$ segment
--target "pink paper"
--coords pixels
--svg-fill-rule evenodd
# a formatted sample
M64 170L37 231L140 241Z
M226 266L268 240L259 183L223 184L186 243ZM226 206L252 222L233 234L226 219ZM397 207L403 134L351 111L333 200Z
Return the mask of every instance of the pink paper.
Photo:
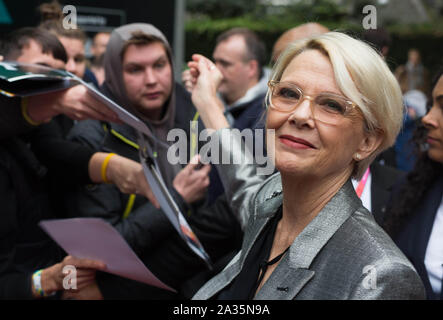
M73 219L49 220L41 221L40 226L70 255L80 258L84 258L101 261L106 264L106 272L114 274L164 289L177 292L159 280L144 264L137 256L119 233L110 224L99 218L75 218Z

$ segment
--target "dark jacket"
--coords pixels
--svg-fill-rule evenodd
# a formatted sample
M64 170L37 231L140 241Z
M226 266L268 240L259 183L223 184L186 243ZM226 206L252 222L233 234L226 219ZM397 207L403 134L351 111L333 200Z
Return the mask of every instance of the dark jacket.
M52 265L60 261L62 256L60 251L56 245L43 231L38 225L39 221L53 217L50 205L45 178L46 170L23 141L15 137L0 143L0 197L2 205L2 221L0 225L0 299L32 299L31 282L31 277L34 272Z
M405 174L403 172L392 167L386 165L382 165L375 161L370 166L372 179L371 188L371 211L373 214L375 219L379 225L382 225L387 205L390 199L394 184Z
M67 133L73 124L72 120L63 115L59 115L47 124L40 125L28 134L22 135L29 143L33 152L42 164L49 169L47 173L48 191L53 212L57 218L64 218L64 205L62 201L63 194L74 187L79 183L90 183L89 170L89 162L94 153L93 149L75 142L69 141L66 138Z
M88 148L79 144L65 140L63 126L69 124L71 120L62 115L47 124L35 127L28 124L22 117L19 98L6 98L2 96L0 100L2 111L0 118L0 136L5 139L0 140L0 197L2 201L2 222L0 226L0 298L16 298L20 299L31 298L31 274L39 269L45 268L61 260L62 254L57 247L38 226L39 221L56 217L61 212L57 201L61 193L69 186L76 182L83 183L89 182L88 165L93 152Z
M163 215L158 215L156 209L143 196L136 196L132 208L127 207L131 196L121 193L115 185L102 184L82 186L66 196L66 208L68 216L99 217L104 219L114 225L138 254L142 251L147 249L148 244L153 242L151 238L143 240L147 235L153 235L148 231L150 220L154 226L157 219L163 220ZM85 120L74 126L69 135L68 139L97 151L108 152L113 152L130 159L139 162L139 158L136 131L131 127L125 124L112 124L91 120ZM189 137L189 121L196 112L191 102L188 94L181 86L177 85L176 91L181 110L176 113L175 126L186 131ZM171 191L182 206L186 206L183 200L175 191ZM155 229L155 234L168 234L160 229ZM125 209L129 215L127 219L122 219ZM153 212L147 216L145 212ZM140 228L139 224L146 227Z
M426 251L437 211L442 200L443 192L443 174L441 174L424 194L422 199L412 214L404 224L399 233L393 237L393 240L415 267L425 287L428 299L443 299L443 294L439 297L436 296L432 289L424 262Z
M29 131L36 127L28 123L23 117L21 111L21 98L19 97L9 98L0 93L0 140L6 139Z
M65 137L73 125L73 121L64 115L57 116L49 123L36 126L29 124L23 117L21 109L21 97L9 98L0 94L0 141L19 136L28 143L30 143L34 152L41 163L54 170L58 171L57 173L65 177L65 181L74 179L77 182L89 181L88 166L90 158L93 152L83 146L66 142Z
M68 214L73 217L99 217L111 223L122 235L131 247L146 265L157 277L170 286L180 291L186 280L206 270L205 264L189 249L162 212L150 204L144 197L136 196L132 206L129 201L132 196L123 194L113 185L96 185L92 186L82 186L66 197ZM175 190L171 189L172 193L192 228L213 260L217 261L241 245L241 231L225 200L221 200L211 208L189 207ZM139 162L136 133L132 128L126 125L101 123L97 121L84 121L75 126L68 137L98 151L113 152ZM98 283L105 299L114 298L121 299L130 298L134 299L173 298L180 297L158 289L132 281L109 275L101 274L98 278ZM189 135L189 121L193 119L196 111L191 102L189 94L178 84L175 89L177 102L179 109L175 114L175 128L182 128ZM192 283L181 293L189 297L193 295L187 291L197 290ZM203 284L211 274L198 280Z

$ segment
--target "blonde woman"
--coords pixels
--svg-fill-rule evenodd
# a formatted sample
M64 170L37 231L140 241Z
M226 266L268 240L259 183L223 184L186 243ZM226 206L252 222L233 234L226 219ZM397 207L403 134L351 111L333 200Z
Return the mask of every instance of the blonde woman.
M373 159L382 151L393 144L401 126L403 110L400 87L380 56L366 44L341 33L333 32L295 42L289 46L276 63L271 77L266 101L267 107L266 122L267 128L276 130L274 137L267 135L275 150L275 167L280 171L262 183L248 165L218 167L222 174L226 188L232 191L232 204L246 228L242 249L223 271L203 286L193 298L200 299L421 299L425 297L422 283L412 265L377 224L356 195L351 182L351 177L360 178ZM216 87L221 77L216 67L206 58L196 55L190 64L194 77L193 100L206 126L215 129L228 128L216 97ZM224 150L234 153L241 151L224 146ZM218 130L214 135L220 135L223 130Z

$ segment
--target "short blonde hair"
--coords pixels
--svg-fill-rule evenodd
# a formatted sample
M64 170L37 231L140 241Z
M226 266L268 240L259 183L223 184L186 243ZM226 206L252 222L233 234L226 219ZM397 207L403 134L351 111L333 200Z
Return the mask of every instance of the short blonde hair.
M324 34L298 40L289 45L276 62L271 75L271 80L279 81L285 69L295 57L304 51L312 49L318 50L328 57L332 65L337 83L340 89L347 98L357 104L363 115L367 132L371 134L382 134L383 140L379 147L367 158L356 163L352 176L360 179L369 165L379 153L393 145L402 126L404 109L401 90L396 79L380 55L366 43L339 32L331 32ZM268 90L266 100L268 106L270 90Z

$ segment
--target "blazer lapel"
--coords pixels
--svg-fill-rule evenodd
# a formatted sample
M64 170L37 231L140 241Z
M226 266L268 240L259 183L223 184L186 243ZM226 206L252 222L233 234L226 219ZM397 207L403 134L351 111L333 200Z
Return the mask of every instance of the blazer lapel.
M257 294L254 299L259 300L292 300L300 291L314 276L315 272L311 270L302 268L293 268L289 267L288 256L286 254L277 267L258 293Z
M282 204L282 190L280 176L277 177L279 178L273 179L274 186L272 194L265 194L264 199L256 199L254 208L255 210L249 221L250 226L246 228L246 233L244 237L244 241L245 247L241 254L240 260L242 264L263 229L269 221L276 213L278 209Z

